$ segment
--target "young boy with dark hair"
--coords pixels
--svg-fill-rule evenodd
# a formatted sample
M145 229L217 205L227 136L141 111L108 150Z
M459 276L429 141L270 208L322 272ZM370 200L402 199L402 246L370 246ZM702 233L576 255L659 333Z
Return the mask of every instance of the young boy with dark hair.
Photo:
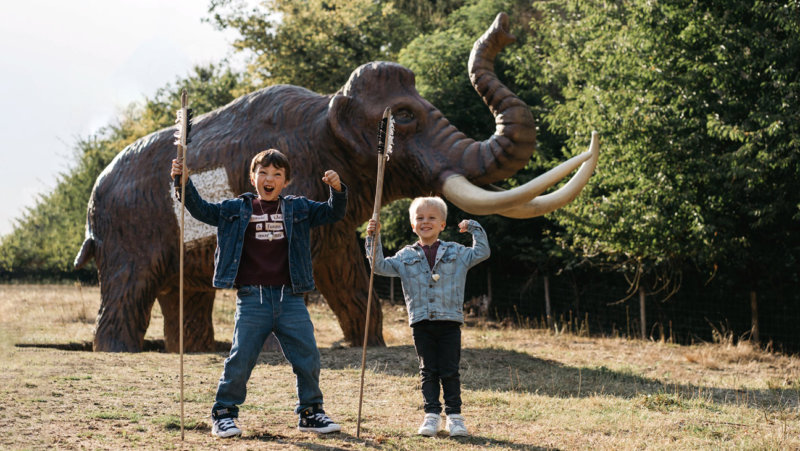
M302 293L314 290L310 249L310 228L338 221L345 215L348 191L335 171L327 170L321 179L331 188L327 203L313 201L301 196L282 196L281 192L291 179L290 165L286 156L275 148L259 152L251 161L250 180L256 191L217 203L209 203L203 200L189 179L186 184L185 206L194 218L218 228L213 285L218 288L238 288L234 332L230 354L225 361L212 410L213 436L230 437L243 434L235 422L238 417L238 406L245 401L246 385L263 345L269 334L274 332L296 376L298 400L295 411L299 416L298 428L302 431L325 433L339 431L341 427L332 421L323 410L323 396L319 387L320 355L315 341L314 330ZM182 165L174 159L171 172L172 177L182 174Z
M468 269L487 259L491 253L485 231L476 220L462 220L458 226L461 233L470 232L474 238L471 248L454 242L440 241L439 234L444 230L447 211L446 203L439 197L422 197L414 199L409 209L411 226L419 240L411 245L407 245L392 257L384 259L377 222L371 219L367 228L366 252L369 259L375 246L375 260L372 264L376 275L400 277L416 351L419 361L425 417L418 431L419 435L434 436L440 430L442 406L439 397L441 384L447 419L447 428L450 436L468 436L461 410L460 374L461 326L463 322L464 288Z

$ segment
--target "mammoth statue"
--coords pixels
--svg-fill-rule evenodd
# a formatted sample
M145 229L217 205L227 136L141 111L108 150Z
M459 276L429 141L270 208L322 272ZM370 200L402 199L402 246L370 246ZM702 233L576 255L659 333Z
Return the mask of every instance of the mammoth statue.
M375 190L377 128L385 108L390 106L395 120L394 149L384 177L383 202L437 192L462 209L475 215L498 214L516 218L534 217L555 210L572 200L587 182L597 162L598 144L593 134L590 149L520 187L505 192L489 185L510 176L527 164L535 148L535 124L529 107L500 82L493 71L497 53L515 39L508 31L508 17L502 12L474 46L467 66L472 83L495 117L496 132L484 142L472 140L451 125L442 113L418 94L412 71L390 62L372 62L355 69L344 87L333 95L320 95L297 86L276 85L240 97L224 107L195 118L186 163L196 187L207 201L219 201L249 190L248 165L255 152L275 147L289 156L293 177L283 194L301 194L315 200L327 199L327 188L320 179L325 169L335 169L350 189L345 219L312 231L313 273L317 286L339 321L345 340L354 345L362 344L368 289L368 275L355 229L371 216ZM156 298L163 314L166 350L178 351L179 293L179 206L174 199L168 168L175 153L172 128L159 131L137 140L121 152L97 178L88 206L86 238L74 262L78 268L94 257L98 269L102 299L97 318L94 345L95 351L141 351ZM212 350L215 346L212 310L215 292L211 285L216 232L186 215L184 301L185 350L192 351ZM369 327L368 344L383 345L381 310L375 301ZM577 169L571 180L553 193L539 195Z

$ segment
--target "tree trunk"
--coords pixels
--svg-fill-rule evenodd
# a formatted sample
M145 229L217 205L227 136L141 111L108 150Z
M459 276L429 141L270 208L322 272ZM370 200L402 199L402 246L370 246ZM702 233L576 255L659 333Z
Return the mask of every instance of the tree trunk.
M492 305L492 286L491 275L491 271L488 267L487 270L487 291L488 301L487 305ZM488 314L488 307L487 309L487 316Z
M545 307L546 311L546 318L548 329L552 329L553 327L551 304L549 288L549 278L546 274L543 278L544 284Z
M641 337L643 340L646 339L646 332L647 328L646 317L645 300L646 296L645 295L645 291L644 287L640 285L639 288L640 317L641 327Z
M759 331L758 309L757 304L757 294L754 290L750 292L751 320L751 338L753 342L757 344L760 342Z

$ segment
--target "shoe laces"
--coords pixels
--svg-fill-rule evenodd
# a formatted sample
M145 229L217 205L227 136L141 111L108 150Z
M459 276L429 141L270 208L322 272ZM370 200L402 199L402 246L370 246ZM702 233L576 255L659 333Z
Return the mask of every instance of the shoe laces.
M438 418L432 417L426 417L424 424L425 427L435 428L438 426L439 422Z
M312 417L316 420L320 422L328 423L332 423L333 421L323 412L317 412L310 416Z
M233 418L227 417L229 418L223 418L218 420L218 424L221 429L227 429L236 426L234 421Z

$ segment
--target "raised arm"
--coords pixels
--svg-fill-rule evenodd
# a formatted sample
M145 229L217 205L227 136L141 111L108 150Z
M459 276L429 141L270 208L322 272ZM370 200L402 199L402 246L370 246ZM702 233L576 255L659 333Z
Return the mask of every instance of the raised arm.
M472 234L473 238L473 243L471 247L464 247L462 255L464 262L468 267L472 267L485 260L490 256L490 249L486 232L478 222L474 220L463 220L459 225L460 232L468 232Z
M220 205L207 202L203 200L199 193L196 189L188 176L186 176L185 197L185 205L188 212L196 219L212 226L218 226L220 214ZM170 174L172 178L183 175L182 165L177 159L173 160Z

